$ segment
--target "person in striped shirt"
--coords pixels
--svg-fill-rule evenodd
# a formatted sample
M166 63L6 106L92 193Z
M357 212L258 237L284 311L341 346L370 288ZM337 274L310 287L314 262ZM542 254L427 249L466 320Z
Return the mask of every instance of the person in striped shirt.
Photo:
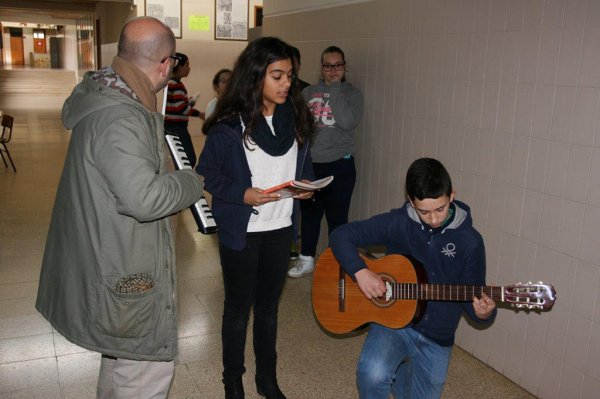
M194 108L196 99L192 97L188 97L187 89L181 80L188 76L190 71L190 65L188 57L185 54L177 52L176 55L177 60L173 69L171 77L168 83L167 99L164 122L166 134L171 134L180 138L188 159L192 168L195 164L197 159L196 155L188 128L189 117L199 117L204 120L204 114Z

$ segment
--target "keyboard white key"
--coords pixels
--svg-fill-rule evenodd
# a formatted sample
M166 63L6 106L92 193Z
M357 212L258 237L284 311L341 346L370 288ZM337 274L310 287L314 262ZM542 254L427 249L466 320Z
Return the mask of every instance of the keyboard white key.
M216 232L218 229L212 213L204 195L193 205L190 208L199 230L204 234L210 234ZM192 169L180 139L176 136L175 136L166 133L165 138L172 156L175 162L175 165L178 170L187 169Z

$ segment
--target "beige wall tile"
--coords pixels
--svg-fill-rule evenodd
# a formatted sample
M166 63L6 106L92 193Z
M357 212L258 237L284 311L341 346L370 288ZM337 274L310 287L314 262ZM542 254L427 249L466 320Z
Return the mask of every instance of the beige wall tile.
M563 30L561 39L559 57L557 76L557 84L562 85L575 85L578 83L580 70L581 56L583 44L584 32L583 28L577 28L573 29Z
M600 264L600 251L597 249L600 248L600 236L598 233L598 223L600 223L600 208L588 205L586 206L583 220L583 224L581 236L581 243L579 257L583 260L597 265Z
M543 16L542 29L555 29L560 28L562 24L564 0L546 0L544 4Z
M538 61L540 52L541 34L540 30L527 30L522 32L521 37L521 50L519 62L519 71L518 82L535 83L537 78Z
M506 132L513 132L514 128L516 95L517 84L508 82L503 82L500 87L498 105L497 129Z
M544 192L557 196L563 196L566 183L566 179L569 155L570 149L570 145L565 143L550 142L549 144L548 161L546 165L546 173L544 187Z
M537 251L537 245L533 242L528 240L520 239L519 242L519 247L517 252L516 265L516 271L515 282L540 281L534 274L535 264L535 259Z
M596 87L600 86L600 71L597 67L600 63L600 29L587 27L585 31L581 64L581 71L580 84L584 86L589 86Z
M480 125L482 129L491 130L495 130L498 116L498 112L500 89L500 82L494 81L485 81L483 87L483 94Z
M600 207L600 173L597 172L600 171L600 148L592 148L592 155L590 172L588 175L588 183L587 181L588 190L586 203L587 203L596 207Z
M529 144L530 140L529 137L517 135L513 135L511 144L510 159L507 181L511 184L521 187L525 187L525 179L526 175L529 150Z
M571 148L567 170L565 190L565 198L583 203L585 203L588 190L588 184L590 173L590 168L593 148L574 145Z
M526 136L531 135L532 124L535 92L536 88L534 85L521 83L517 87L515 118L514 133Z
M576 99L576 87L570 86L557 86L554 103L551 127L550 138L557 141L566 143L570 142L574 110Z
M534 242L539 242L538 235L542 212L542 199L543 195L538 191L526 189L525 192L523 210L523 218L521 226L521 237Z
M583 220L585 209L585 205L581 203L567 200L564 200L560 216L560 222L558 234L558 241L557 248L562 252L570 256L577 257L579 253L579 249L581 240L581 235Z
M562 198L544 193L541 205L542 209L540 220L540 228L538 236L538 239L541 244L551 248L556 248L558 241L558 236L560 220L560 211L562 207Z
M587 363L584 372L593 378L593 379L600 380L600 346L596 345L590 345L587 359ZM590 342L599 342L600 338L600 323L594 322L592 325L590 340ZM587 380L586 382L584 378L584 392L582 397L587 397L592 398L593 396L592 392L586 384ZM585 396L587 390L590 395ZM595 391L596 393L599 391Z
M563 28L579 28L584 27L588 10L588 3L593 3L586 0L572 0L564 2Z
M506 187L506 200L504 212L504 219L503 230L509 234L513 235L514 237L518 237L520 230L524 197L524 191L523 187L516 186L509 184Z
M571 143L586 145L593 145L597 118L597 113L599 94L598 88L592 87L577 87L577 96L573 113L573 118L571 138Z
M571 366L567 362L563 366L561 377L561 383L560 388L558 392L559 397L582 397L582 389L583 385L584 375L582 371Z
M519 68L519 60L521 52L522 40L522 31L508 31L505 35L502 63L501 81L506 82L516 82L518 78Z
M534 105L532 123L532 136L540 138L549 138L551 131L552 116L554 101L555 86L551 85L536 85L534 101Z

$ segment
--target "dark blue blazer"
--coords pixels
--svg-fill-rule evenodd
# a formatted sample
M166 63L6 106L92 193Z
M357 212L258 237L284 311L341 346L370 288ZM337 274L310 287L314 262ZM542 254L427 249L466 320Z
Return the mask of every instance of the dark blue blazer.
M242 138L242 127L240 122L235 120L218 123L209 130L204 147L195 170L204 177L205 189L213 195L212 206L212 212L219 230L219 240L222 245L235 250L240 250L245 247L247 227L251 214L258 211L251 206L244 203L244 192L252 186L251 173L245 153ZM299 180L303 179L314 180L313 166L308 143L305 143L298 151L295 179ZM294 210L292 220L295 228L298 212L298 200L294 200Z

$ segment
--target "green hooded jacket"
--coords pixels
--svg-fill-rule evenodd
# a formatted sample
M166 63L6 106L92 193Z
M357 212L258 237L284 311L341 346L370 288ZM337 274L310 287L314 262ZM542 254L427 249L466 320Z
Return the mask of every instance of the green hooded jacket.
M112 356L136 360L171 361L177 352L176 279L174 237L168 216L188 207L202 196L202 182L193 170L166 172L166 153L162 114L148 111L112 69L106 68L100 71L88 73L81 83L77 85L63 107L63 123L72 133L57 193L42 264L36 308L68 340L84 348ZM142 292L125 294L117 290L117 281L135 274L150 276L154 285Z

